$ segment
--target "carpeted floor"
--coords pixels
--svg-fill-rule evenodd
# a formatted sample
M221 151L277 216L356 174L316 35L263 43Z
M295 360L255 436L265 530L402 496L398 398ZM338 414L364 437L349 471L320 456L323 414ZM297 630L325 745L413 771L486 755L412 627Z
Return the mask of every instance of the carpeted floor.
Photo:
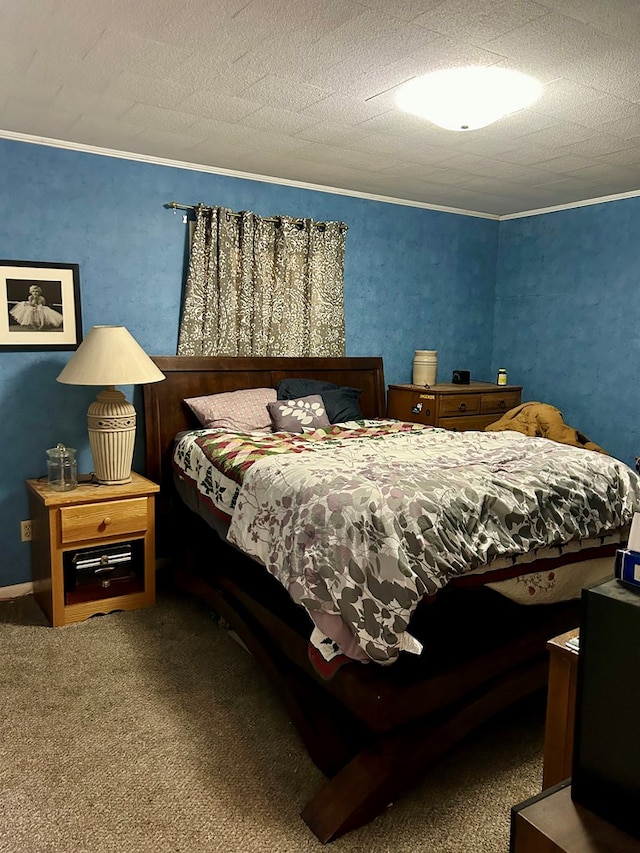
M52 630L31 597L0 603L0 704L3 718L0 745L0 852L15 853L300 853L324 849L298 817L303 806L321 784L323 777L307 756L277 697L249 655L239 647L200 604L164 592L155 608L92 618L77 625ZM540 791L545 697L539 696L481 729L426 773L424 779L371 824L331 843L326 849L340 853L508 853L510 806Z

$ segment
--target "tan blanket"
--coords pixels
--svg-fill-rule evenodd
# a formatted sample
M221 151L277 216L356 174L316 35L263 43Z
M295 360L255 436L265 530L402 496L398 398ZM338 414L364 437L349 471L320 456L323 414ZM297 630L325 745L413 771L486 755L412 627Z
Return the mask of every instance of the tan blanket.
M552 405L538 402L527 402L508 411L497 421L485 427L485 431L494 431L513 430L529 436L544 437L562 443L603 453L607 453L604 449L592 442L581 432L565 423L561 411Z

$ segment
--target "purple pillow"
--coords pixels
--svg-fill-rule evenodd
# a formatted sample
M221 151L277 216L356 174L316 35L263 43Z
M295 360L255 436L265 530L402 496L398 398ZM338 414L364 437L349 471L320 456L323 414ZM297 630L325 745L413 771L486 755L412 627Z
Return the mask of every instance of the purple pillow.
M290 400L280 400L268 403L267 407L272 418L274 431L284 431L294 433L301 433L307 430L329 426L330 422L320 395L312 395Z

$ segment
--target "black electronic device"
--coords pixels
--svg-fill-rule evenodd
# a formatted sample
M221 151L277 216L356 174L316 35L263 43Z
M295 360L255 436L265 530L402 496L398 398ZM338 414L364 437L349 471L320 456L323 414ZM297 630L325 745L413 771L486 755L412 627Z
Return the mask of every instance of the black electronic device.
M65 552L64 559L65 604L74 604L92 600L137 592L141 590L142 579L140 555L141 540L130 542Z
M582 591L580 645L576 697L576 714L572 782L572 799L632 835L640 837L640 739L636 736L640 709L640 592L629 588L614 579Z
M452 376L452 384L458 384L463 385L470 384L470 371L466 370L454 370Z

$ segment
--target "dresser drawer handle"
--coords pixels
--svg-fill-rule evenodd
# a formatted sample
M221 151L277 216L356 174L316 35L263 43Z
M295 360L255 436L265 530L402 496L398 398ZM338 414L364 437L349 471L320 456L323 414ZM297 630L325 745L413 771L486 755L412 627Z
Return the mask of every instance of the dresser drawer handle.
M108 526L111 524L111 518L108 516L106 516L103 520L103 521L101 526L106 528Z
M504 400L500 400L498 404L498 408L503 409L507 408L506 407L506 404Z
M466 411L467 407L467 406L464 402L459 405L458 409L462 412Z

